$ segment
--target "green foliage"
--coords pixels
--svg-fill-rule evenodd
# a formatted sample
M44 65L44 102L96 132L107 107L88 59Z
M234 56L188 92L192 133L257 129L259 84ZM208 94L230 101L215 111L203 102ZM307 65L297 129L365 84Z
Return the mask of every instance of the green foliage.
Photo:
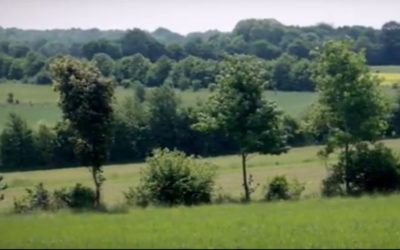
M116 44L108 40L104 39L102 39L95 41L91 41L87 43L82 45L82 55L88 59L93 59L96 55L97 54L106 54L110 57L115 59L121 57L121 51L120 47Z
M93 178L96 188L96 201L98 207L100 204L100 188L104 178L102 174L101 166L106 162L109 148L111 143L113 110L112 102L114 91L113 83L109 80L102 77L98 69L89 64L70 57L61 57L54 62L51 67L56 84L55 88L60 94L60 101L59 103L64 115L64 119L68 121L77 134L75 149L77 153L81 158L84 165L90 165Z
M166 147L172 149L177 144L178 136L177 125L178 127L179 117L178 106L180 102L175 92L170 86L164 85L149 92L148 101L148 105L149 117L148 124L153 138L157 139L152 141L156 143L153 148L159 147L163 148Z
M180 204L187 205L193 205L210 202L214 183L215 167L207 162L203 162L191 156L187 156L183 153L179 151L171 151L167 149L155 150L152 157L149 157L146 161L148 166L143 169L141 173L139 186L135 189L131 189L125 196L128 200L128 202L132 202L132 197L138 205L156 204L167 205L176 205Z
M67 207L73 209L91 209L95 208L96 196L95 192L91 188L83 186L78 183L73 187L68 190L64 188L59 190L55 190L53 194L55 204L60 208Z
M118 80L128 79L134 81L139 81L143 83L145 83L146 77L151 66L151 62L141 54L134 54L136 55L121 58L121 59L116 62L116 76Z
M24 74L24 67L22 59L17 59L13 60L9 68L7 78L16 80L20 80L23 78Z
M14 102L14 95L11 91L10 93L8 93L6 101L6 103L11 104L15 103Z
M132 30L128 30L120 40L122 52L124 56L132 55L138 53L139 53L153 61L157 60L159 58L166 53L166 49L165 49L164 45L159 42L149 34L139 29L136 28Z
M347 177L349 169L349 149L351 145L354 145L362 141L375 141L382 135L386 128L386 121L388 114L388 105L378 88L379 83L379 79L371 74L368 67L365 63L365 58L363 53L357 53L352 50L352 43L345 41L332 41L326 43L324 47L317 53L316 58L315 70L313 72L319 94L319 111L323 111L323 121L328 129L327 145L321 153L322 155L327 156L333 152L336 148L342 148L344 151L344 169ZM346 192L351 193L349 179L346 178Z
M344 184L348 181L349 189L346 194L357 195L364 193L370 193L381 192L385 193L399 190L400 186L400 166L399 159L393 154L392 150L380 143L370 145L366 143L360 143L349 151L349 154L346 160L346 156L343 152L339 156L339 162L332 167L330 174L323 184L323 194L330 196L344 193Z
M150 146L151 146L150 130L148 124L148 115L145 111L145 106L136 98L128 97L123 100L116 110L114 119L113 120L113 141L110 152L110 161L144 160L147 154L151 152Z
M259 63L252 58L246 57L231 57L226 61L221 74L218 80L216 91L212 94L208 101L204 111L199 113L200 122L194 126L201 130L211 130L217 128L222 128L241 145L241 152L248 153L256 152L267 153L282 153L285 149L285 136L283 132L281 112L277 108L275 104L267 100L262 97L262 83L260 80L259 69L256 64Z
M34 139L32 130L28 126L25 120L13 113L10 113L9 117L9 121L0 136L0 153L1 157L2 165L7 168L26 168L31 166L35 164L36 153L34 146Z
M140 83L139 82L137 83L133 86L134 92L134 94L135 98L141 102L144 102L146 98L146 90L144 86Z
M56 135L53 130L48 127L45 125L41 124L34 135L34 146L37 153L37 161L39 165L44 166L42 165L47 165L53 162L54 153L53 151L55 147L55 143Z
M246 202L250 200L250 191L248 185L246 169L246 158L249 153L256 152L267 154L279 154L287 150L285 143L285 133L283 126L281 112L277 109L275 104L267 100L262 97L262 82L260 78L261 74L258 60L250 57L228 57L222 67L222 70L217 82L217 90L213 92L203 110L199 114L199 122L193 126L201 131L212 131L217 129L221 129L239 145L242 159L243 176Z
M64 188L56 190L52 193L44 187L43 183L39 183L32 189L27 188L26 190L27 194L20 198L14 200L14 212L19 213L23 213L35 211L39 210L44 211L53 211L64 208L79 209L91 209L95 208L96 196L95 192L91 189L80 184L76 184L73 188L68 189Z
M172 69L173 65L173 61L167 57L163 56L157 60L149 69L147 73L147 81L146 79L147 86L159 86L163 84L166 79L169 75L169 74Z
M400 135L400 92L398 92L393 106L390 115L390 117L388 117L388 123L389 127L388 128L388 132L392 132L393 134L397 136Z
M267 201L282 200L295 200L299 199L301 194L304 190L305 188L304 184L300 183L297 179L295 179L291 182L288 181L284 175L280 176L277 176L272 179L267 185L266 189L265 198Z
M200 58L192 56L189 56L184 59L174 64L169 76L166 80L166 82L179 89L184 90L190 88L195 82L198 88L206 88L210 83L215 82L215 78L218 72L218 62L211 60L204 60Z
M43 85L48 85L52 84L52 80L50 74L46 71L41 70L36 76L35 75L34 81L36 84Z
M98 68L103 75L104 76L108 77L109 76L113 73L114 69L114 61L108 54L102 53L98 53L94 55L92 59L92 63Z
M379 79L371 74L365 62L365 56L361 53L356 53L351 50L351 43L342 41L336 42L328 42L321 51L317 54L316 65L314 75L317 83L317 87L320 94L319 103L324 108L324 112L328 112L327 116L327 121L329 126L335 129L333 135L343 143L352 141L363 140L376 140L382 133L386 126L385 117L387 114L388 109L386 101L378 89Z
M14 212L19 213L23 213L32 211L37 210L42 210L46 211L51 209L51 195L47 189L45 189L43 183L39 183L32 189L27 188L26 190L27 194L21 198L17 200L14 200Z
M321 194L326 197L342 196L346 195L346 190L343 184L344 180L343 178L345 175L342 168L338 165L334 165L329 169L328 176L324 179L322 181L321 190Z

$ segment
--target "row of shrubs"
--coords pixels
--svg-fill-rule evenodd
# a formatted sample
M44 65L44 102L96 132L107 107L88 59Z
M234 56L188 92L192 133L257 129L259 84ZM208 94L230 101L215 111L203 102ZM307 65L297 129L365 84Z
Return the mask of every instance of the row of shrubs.
M163 149L154 151L153 156L147 159L148 166L141 170L139 183L135 188L131 187L124 195L126 201L126 205L144 207L151 205L171 206L176 205L192 205L205 204L213 202L220 203L233 199L227 195L220 192L213 198L215 182L214 183L216 166L192 156L187 156L182 152L174 150ZM75 209L94 209L95 195L93 189L77 184L73 187L68 189L66 188L55 190L51 192L46 189L41 182L32 189L27 189L27 194L23 197L14 201L14 211L18 213L23 213L36 210L53 211L64 208ZM299 199L301 193L304 189L304 184L300 183L296 180L292 182L288 181L285 176L277 176L266 185L265 194L265 200L269 201L278 200L282 200Z
M139 183L136 187L132 187L124 194L126 205L144 207L151 205L165 206L182 205L196 205L200 204L228 202L234 200L229 196L222 193L215 192L215 178L217 166L192 156L188 156L178 150L158 149L153 152L153 156L146 159L147 166L141 170ZM344 153L340 153L338 163L332 166L327 177L322 184L322 194L326 196L349 195L360 195L366 193L386 193L400 190L400 167L399 160L390 149L379 143L375 144L361 143L350 149L350 156L345 167ZM20 213L35 210L55 210L63 208L78 209L94 209L95 193L91 188L76 184L73 188L56 190L51 193L40 183L32 190L27 188L27 195L14 202L14 211ZM290 181L284 176L277 176L268 182L264 189L264 200L268 201L283 200L298 200L306 186L295 179ZM347 183L349 190L345 188Z

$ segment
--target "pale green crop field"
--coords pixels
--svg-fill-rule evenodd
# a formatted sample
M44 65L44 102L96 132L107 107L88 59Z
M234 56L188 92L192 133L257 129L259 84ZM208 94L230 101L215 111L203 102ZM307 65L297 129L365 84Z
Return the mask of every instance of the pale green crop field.
M29 125L33 127L37 127L41 123L52 125L61 119L61 112L57 104L58 100L58 95L53 90L51 86L41 86L28 84L14 83L0 83L0 131L4 128L10 112L14 112L26 119ZM297 117L301 117L309 106L317 100L317 93L311 92L297 92L265 91L264 94L266 98L276 102L279 108L290 115ZM198 101L205 101L210 94L209 90L201 90L196 92L190 91L177 91L177 95L180 99L183 107L196 106ZM118 87L115 93L115 103L121 102L126 97L133 95L133 90ZM398 92L390 86L383 86L382 90L384 94L391 98ZM10 104L6 103L8 93L14 93L14 99L19 101L19 104ZM147 89L148 93L152 89Z

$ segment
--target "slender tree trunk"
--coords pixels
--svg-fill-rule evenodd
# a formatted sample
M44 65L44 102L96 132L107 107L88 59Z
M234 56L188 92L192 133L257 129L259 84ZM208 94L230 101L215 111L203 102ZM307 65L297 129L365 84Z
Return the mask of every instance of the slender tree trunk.
M95 186L95 204L94 204L96 208L98 208L100 207L101 193L101 180L100 180L98 175L99 169L98 167L93 167L92 170L92 175Z
M350 190L348 174L348 170L349 154L349 145L346 141L345 146L345 179L346 193L349 194Z
M245 201L248 202L250 201L250 193L247 179L246 162L247 158L247 154L243 152L242 151L241 157L242 155L242 165L243 181L243 185L245 193Z

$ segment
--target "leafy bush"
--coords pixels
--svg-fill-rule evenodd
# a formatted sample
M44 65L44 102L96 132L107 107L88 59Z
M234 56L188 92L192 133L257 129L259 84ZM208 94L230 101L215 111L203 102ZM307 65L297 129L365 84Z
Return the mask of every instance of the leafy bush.
M350 149L347 167L344 153L339 154L339 162L335 165L333 167L330 174L323 183L322 193L327 196L329 196L346 193L345 187L347 179L349 191L348 189L346 194L353 195L358 195L364 193L368 193L381 192L386 193L396 191L400 189L400 168L399 159L393 154L392 150L386 147L381 143L376 144L358 143L355 148Z
M297 179L293 179L291 183L288 181L285 176L276 176L267 184L265 198L267 201L280 200L295 200L299 199L302 192L304 191L305 187L303 183L299 183Z
M68 189L64 188L56 190L52 193L45 189L43 183L39 183L34 189L26 189L27 195L19 199L14 201L14 211L17 213L23 213L32 211L37 210L45 210L43 211L55 210L63 208L81 209L84 208L94 208L95 200L95 194L93 190L80 184L76 184L75 187Z
M323 196L330 197L337 196L341 196L345 194L345 191L343 177L344 176L343 169L339 167L335 164L330 170L327 178L325 178L322 182L322 188L321 192Z
M150 198L151 194L148 193L146 189L142 184L141 186L139 186L134 188L130 187L128 191L123 193L126 200L126 203L131 206L135 206L144 207L148 206L150 202Z
M54 191L54 197L55 203L57 208L66 207L76 209L93 209L95 204L95 192L91 188L83 186L78 183L72 188L68 192L64 187L63 189Z
M210 203L214 182L215 171L213 166L208 163L201 162L191 156L187 156L182 152L176 150L172 151L165 149L158 149L153 151L153 156L146 160L148 167L144 168L141 173L141 177L139 186L124 194L128 203L143 206L150 204L171 205L183 204L186 205L193 205L201 203Z
M50 210L51 206L51 196L48 190L45 189L43 183L39 183L39 184L35 186L33 190L31 189L26 189L27 193L27 195L18 200L14 200L14 211L18 213L21 213L36 210Z
M8 93L6 101L8 104L13 104L14 102L14 95L11 91L10 93Z

